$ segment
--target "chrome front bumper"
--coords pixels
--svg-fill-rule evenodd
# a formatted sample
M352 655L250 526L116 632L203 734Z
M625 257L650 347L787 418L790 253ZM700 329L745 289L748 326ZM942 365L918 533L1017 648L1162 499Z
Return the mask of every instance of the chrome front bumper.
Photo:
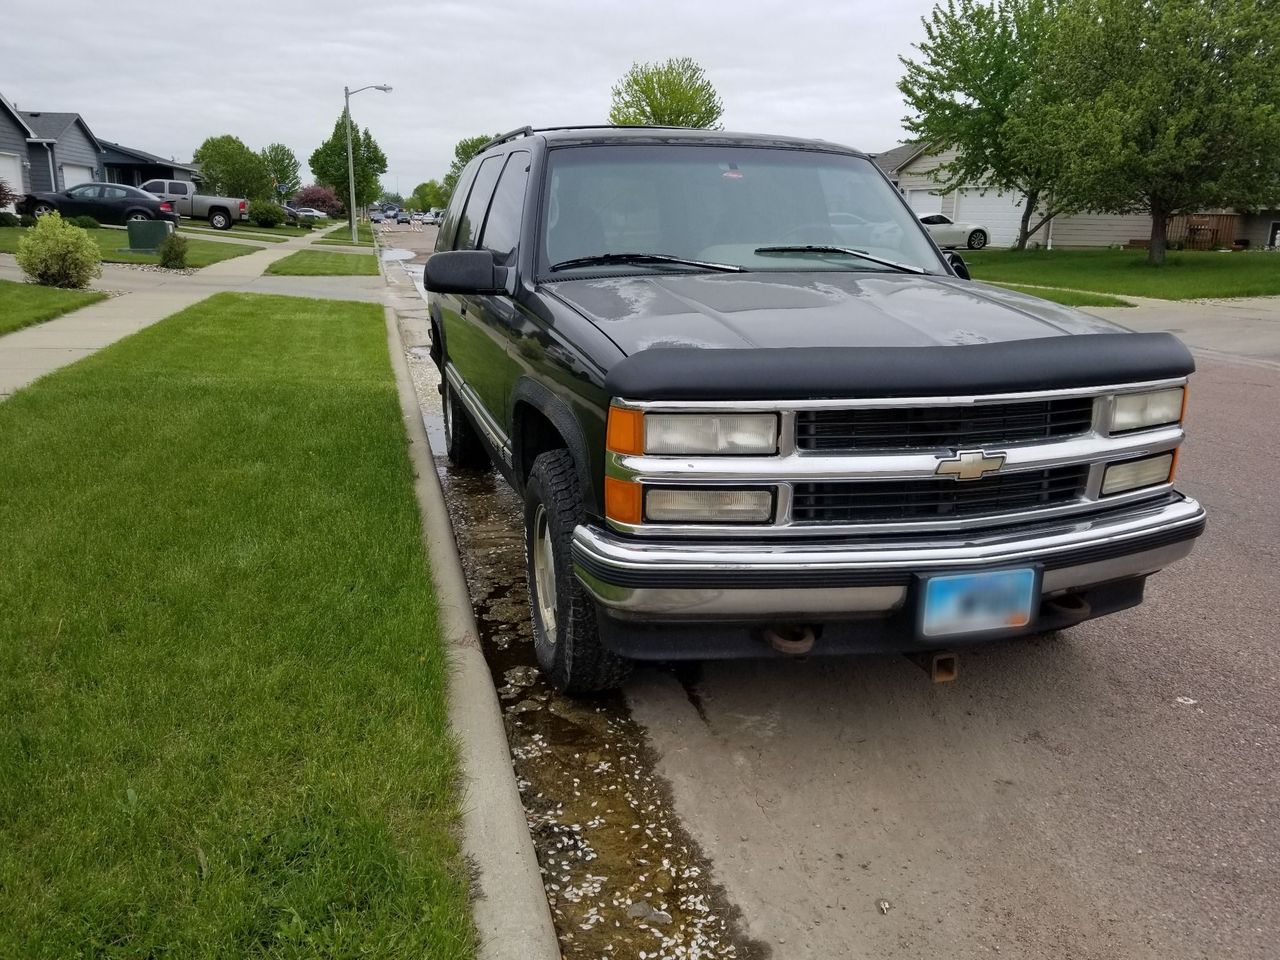
M1205 526L1205 513L1196 501L1176 494L1170 499L1104 514L972 534L905 541L886 538L814 543L800 539L714 542L638 541L585 525L576 528L572 545L576 576L601 607L618 618L683 621L780 619L833 620L890 615L902 609L919 577L939 573L1034 565L1042 569L1042 596L1047 598L1096 585L1148 575L1188 555Z

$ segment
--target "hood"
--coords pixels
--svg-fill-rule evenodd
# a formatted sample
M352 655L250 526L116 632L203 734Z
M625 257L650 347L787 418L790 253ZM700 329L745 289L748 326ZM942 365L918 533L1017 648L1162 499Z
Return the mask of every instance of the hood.
M990 343L1078 334L1120 332L1122 328L1074 310L997 287L946 277L825 272L770 273L624 277L560 281L543 285L543 289L581 313L628 355L656 347L732 348L929 346Z

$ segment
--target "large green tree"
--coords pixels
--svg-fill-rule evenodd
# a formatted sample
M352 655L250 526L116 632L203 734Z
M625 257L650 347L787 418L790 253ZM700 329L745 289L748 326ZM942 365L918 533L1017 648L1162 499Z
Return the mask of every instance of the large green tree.
M440 181L431 180L420 184L415 188L410 198L413 205L418 209L425 210L438 209L447 206L449 198L449 191Z
M1047 148L1060 154L1065 170L1063 184L1073 192L1075 205L1118 214L1144 212L1152 217L1148 259L1154 265L1165 260L1167 220L1178 214L1220 207L1247 208L1277 203L1280 193L1280 10L1271 0L1063 0L1050 37L1043 47L1038 71L1057 90L1036 124Z
M348 217L352 220L356 215L356 211L375 201L382 192L380 177L387 170L387 158L366 127L363 131L351 123L352 156L355 184L355 207L348 203ZM330 187L346 202L349 192L345 123L346 115L344 111L338 117L332 134L310 155L309 164L317 182Z
M271 179L273 187L282 186L286 189L276 191L287 197L293 195L301 186L299 161L291 149L282 143L273 143L260 151L260 155Z
M668 59L660 63L635 63L613 88L609 122L616 125L663 125L684 127L718 129L723 110L723 104L701 66L690 57Z
M1062 174L1060 158L1037 138L1027 122L1038 115L1043 101L1054 89L1037 81L1039 54L1055 14L1057 0L947 0L922 19L926 39L914 45L917 58L900 57L905 73L898 85L911 112L903 121L909 132L938 150L954 149L954 158L936 170L943 191L970 184L980 184L1025 197L1016 247L1023 250L1030 236L1065 208L1057 187Z
M471 137L465 138L457 142L454 149L454 158L444 178L443 183L447 197L451 196L461 172L469 161L478 153L485 144L494 139L496 135L478 135Z
M203 192L255 199L270 197L272 192L270 175L261 156L249 148L237 137L228 134L207 138L193 154L193 160L200 168Z

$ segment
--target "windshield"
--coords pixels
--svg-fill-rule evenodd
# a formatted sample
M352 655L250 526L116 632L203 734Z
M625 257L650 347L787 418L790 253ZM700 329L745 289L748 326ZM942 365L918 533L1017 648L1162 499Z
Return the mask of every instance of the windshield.
M695 272L703 268L683 260L741 267L753 271L886 271L886 265L838 250L860 251L880 260L933 273L946 272L915 217L868 159L835 153L727 145L673 145L669 144L560 148L550 151L539 252L539 273L544 279L572 277L584 273ZM617 254L656 254L669 259L624 261ZM605 255L607 262L566 264Z

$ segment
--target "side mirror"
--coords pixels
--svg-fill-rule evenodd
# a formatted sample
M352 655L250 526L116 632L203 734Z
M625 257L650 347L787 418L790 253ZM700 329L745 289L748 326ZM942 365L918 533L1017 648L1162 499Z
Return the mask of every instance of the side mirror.
M505 293L508 269L494 265L493 255L487 250L459 250L435 253L428 257L424 270L424 286L429 292L481 295Z
M953 251L947 251L945 254L946 261L954 273L960 278L966 280L970 280L971 276L967 265L962 257L957 253Z

